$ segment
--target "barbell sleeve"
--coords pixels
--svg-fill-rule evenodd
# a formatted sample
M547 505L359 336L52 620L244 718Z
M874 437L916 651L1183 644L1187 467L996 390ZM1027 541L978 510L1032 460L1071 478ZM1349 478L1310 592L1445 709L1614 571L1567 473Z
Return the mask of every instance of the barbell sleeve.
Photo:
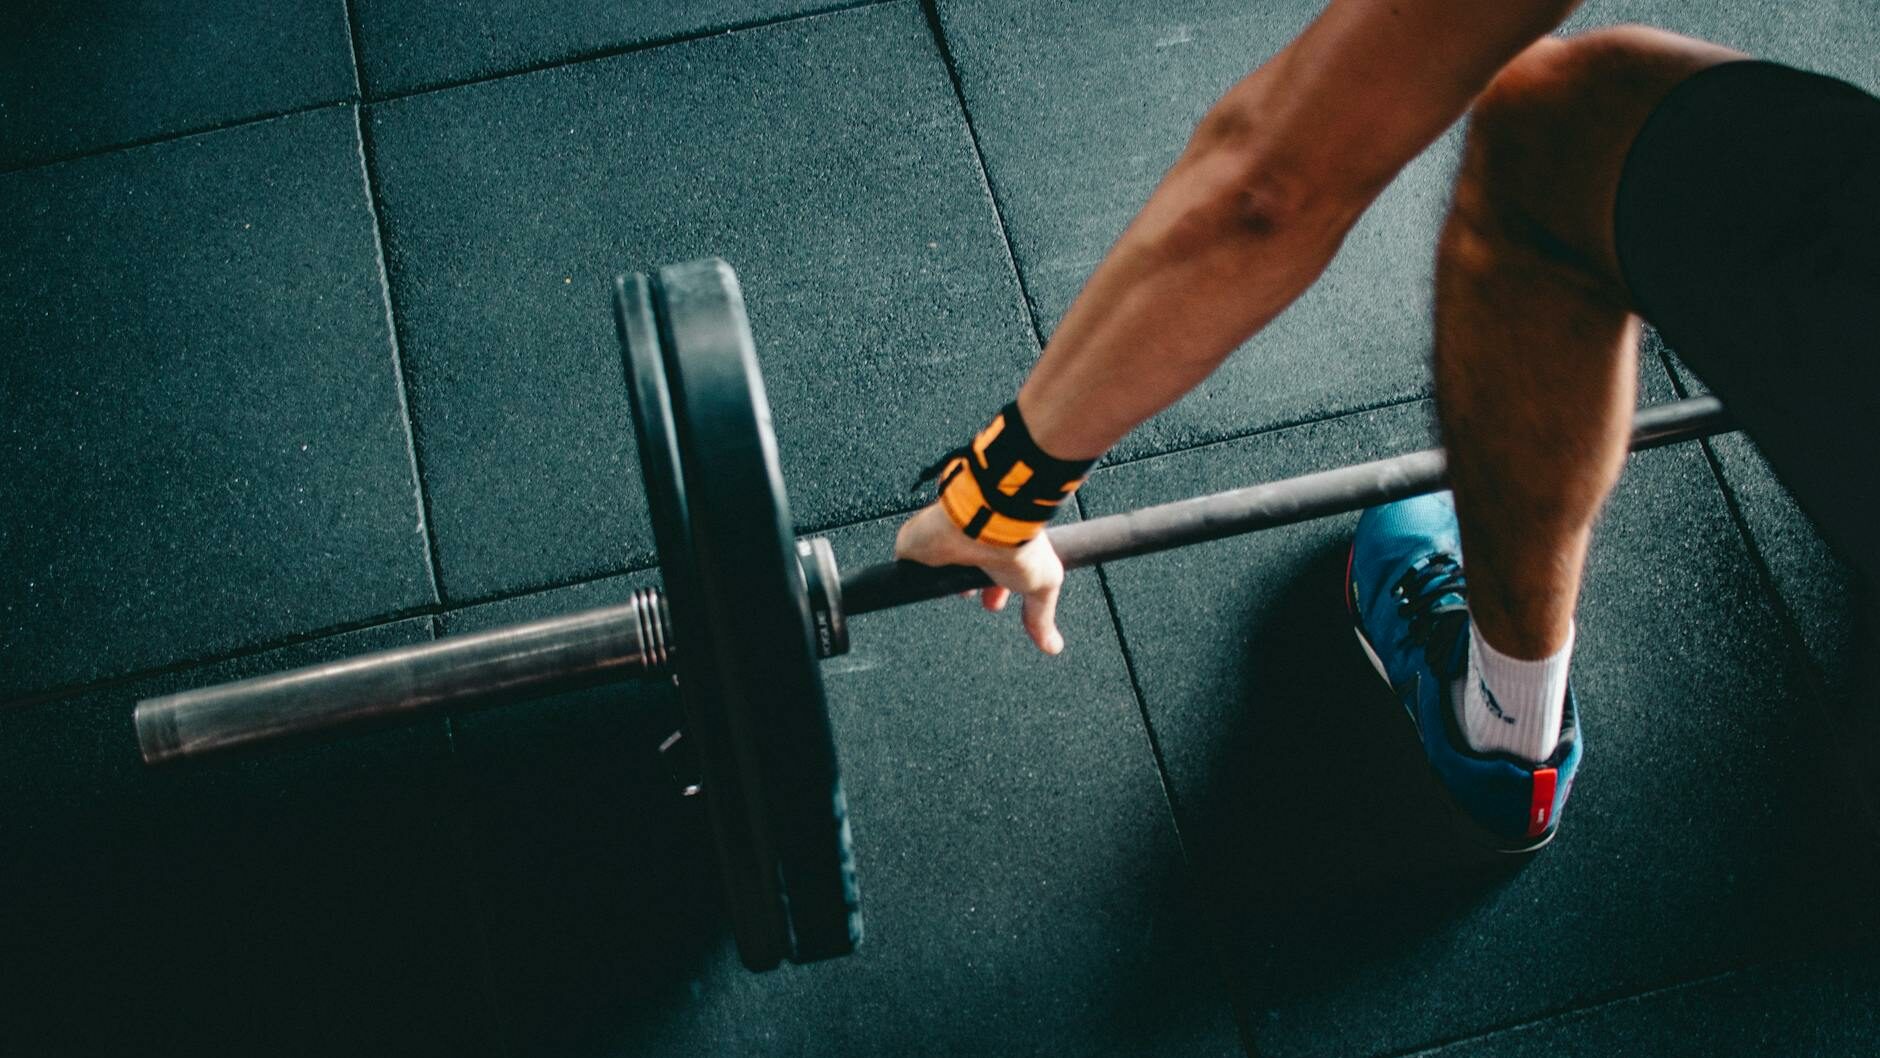
M1440 447L1332 470L1190 498L1060 526L1047 532L1067 570L1357 510L1438 490L1446 481L1446 459ZM902 560L862 567L843 576L840 590L846 615L853 616L991 585L983 571L973 567L933 567ZM1720 401L1707 396L1650 406L1636 414L1630 446L1634 451L1720 433L1733 428Z
M656 676L667 672L670 656L665 605L658 591L640 590L624 604L400 648L140 701L133 716L143 760L154 764L298 736L406 722L428 713L463 710L518 696L548 694L636 675Z

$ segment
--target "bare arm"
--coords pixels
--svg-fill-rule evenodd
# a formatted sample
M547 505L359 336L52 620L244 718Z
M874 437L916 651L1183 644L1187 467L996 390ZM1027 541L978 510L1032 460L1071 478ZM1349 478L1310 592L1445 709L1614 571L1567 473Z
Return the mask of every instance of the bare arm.
M1279 54L1228 91L1201 121L1184 151L1076 298L1018 396L1020 410L1040 448L1065 459L1097 458L1136 426L1180 398L1310 286L1334 255L1351 226L1400 169L1464 112L1504 64L1559 23L1579 0L1333 0L1317 19ZM1053 622L1062 569L1044 536L1013 550L966 539L938 507L928 507L902 528L896 555L927 563L981 565L1002 587L986 591L988 609L1003 607L1009 589L1026 597L1026 628L1041 647L1054 654L1061 645Z
M1184 152L1097 269L1063 319L1018 399L1034 437L1045 450L1067 458L1095 457L1188 391L1316 281L1356 219L1399 171L1462 113L1502 66L1559 22L1574 5L1573 0L1336 0L1289 46L1227 93L1200 123Z

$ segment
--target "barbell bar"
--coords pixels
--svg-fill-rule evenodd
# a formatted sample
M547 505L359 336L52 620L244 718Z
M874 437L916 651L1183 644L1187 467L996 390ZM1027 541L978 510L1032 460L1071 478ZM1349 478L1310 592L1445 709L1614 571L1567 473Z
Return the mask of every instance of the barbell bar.
M685 706L685 734L706 798L741 957L754 970L844 954L860 941L859 901L844 799L817 661L848 650L847 618L990 585L983 570L889 561L842 573L826 538L794 540L767 402L736 276L723 261L710 258L615 280L615 309L664 589L639 589L623 604L147 699L133 713L141 755L149 765L201 757L297 737L391 724L631 678L671 678ZM1440 489L1447 475L1443 450L1430 449L1302 476L1184 499L1056 527L1048 533L1067 570L1353 511ZM1703 396L1640 409L1633 424L1633 451L1709 436L1734 428L1719 401Z
M1442 489L1446 484L1446 460L1439 447L1272 482L1248 486L1095 518L1050 529L1048 535L1066 569L1080 568L1354 511ZM845 615L861 614L988 586L992 581L977 567L928 567L902 560L867 566L842 576L840 592ZM1707 395L1643 408L1635 416L1629 448L1638 451L1734 430L1720 401Z
M640 589L629 602L145 700L135 714L143 758L153 764L372 722L478 707L501 699L548 695L626 678L667 676L672 652L670 620L658 589ZM1341 468L1161 504L1052 528L1047 535L1068 570L1339 514L1440 489L1445 481L1444 451L1434 448ZM849 617L991 586L988 577L976 567L930 567L896 559L841 574L833 593L827 587L836 562L825 537L800 541L811 605L820 626L841 628ZM1630 447L1635 451L1712 435L1732 428L1717 399L1699 396L1639 410ZM846 631L823 637L818 652L824 659L847 651Z

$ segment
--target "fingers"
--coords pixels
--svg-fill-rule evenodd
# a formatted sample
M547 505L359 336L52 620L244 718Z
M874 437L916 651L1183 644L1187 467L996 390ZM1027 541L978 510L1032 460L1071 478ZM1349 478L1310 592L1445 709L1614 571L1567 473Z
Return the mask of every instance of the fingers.
M1016 590L1023 598L1022 620L1028 634L1040 650L1052 656L1063 651L1064 641L1055 624L1057 604L1064 579L1064 568L1046 536L1040 535L1017 550L1019 579L1005 583Z
M929 565L974 565L984 570L996 586L961 593L964 598L977 594L982 607L989 612L1003 611L1015 593L1023 599L1022 618L1026 632L1039 649L1052 656L1062 651L1065 643L1055 624L1055 613L1063 579L1063 567L1047 538L1042 536L1017 549L993 547L964 538L943 511L930 505L902 524L896 538L895 556Z
M1064 641L1055 624L1055 614L1060 588L1060 582L1052 582L1047 587L1023 597L1022 613L1025 629L1039 649L1050 655L1055 655L1063 651Z
M1001 612L1007 604L1011 594L1010 590L1002 587L993 587L982 589L969 589L959 593L960 597L968 600L978 597L983 608L987 611L993 613Z

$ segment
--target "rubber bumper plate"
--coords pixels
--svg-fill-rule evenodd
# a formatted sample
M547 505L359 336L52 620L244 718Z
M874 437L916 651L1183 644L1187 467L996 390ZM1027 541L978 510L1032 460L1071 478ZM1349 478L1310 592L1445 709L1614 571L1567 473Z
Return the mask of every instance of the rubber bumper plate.
M783 485L772 422L738 281L728 263L710 258L616 279L616 315L632 398L643 478L673 626L678 687L687 716L687 737L698 741L704 790L726 879L733 927L743 961L754 971L846 954L860 941L861 923L847 812L821 678L811 610Z

